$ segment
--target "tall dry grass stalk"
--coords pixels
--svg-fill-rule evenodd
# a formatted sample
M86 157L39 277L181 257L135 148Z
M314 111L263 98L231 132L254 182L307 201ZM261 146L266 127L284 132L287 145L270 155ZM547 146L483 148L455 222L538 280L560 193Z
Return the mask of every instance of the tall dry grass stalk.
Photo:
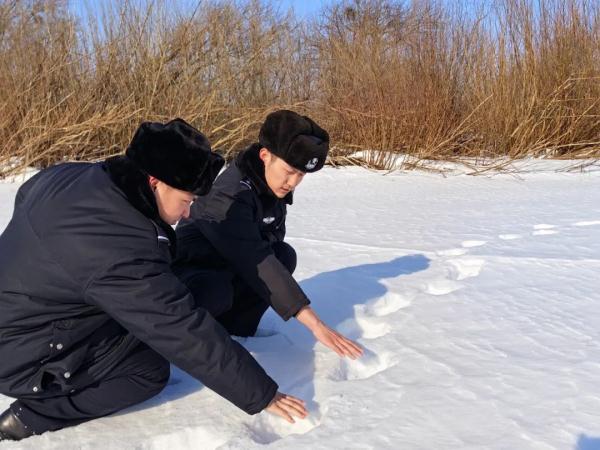
M63 0L0 0L0 177L26 166L44 167L65 160L96 160L123 151L139 122L183 117L207 134L215 147L231 155L255 139L259 125L269 111L285 106L310 115L332 132L332 162L354 163L352 152L369 149L358 163L381 168L391 167L399 154L410 155L407 164L423 159L485 158L500 156L598 157L600 153L600 3L596 0L505 0L465 10L434 1L353 0L336 2L309 21L299 22L291 15L279 13L265 0L198 2L195 9L176 9L176 1L107 1L100 13L91 12L85 20L72 14Z

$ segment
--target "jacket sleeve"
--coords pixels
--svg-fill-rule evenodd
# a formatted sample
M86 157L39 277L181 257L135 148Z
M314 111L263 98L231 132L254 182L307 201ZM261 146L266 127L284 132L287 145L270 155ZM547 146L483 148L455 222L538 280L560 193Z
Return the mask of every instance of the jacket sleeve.
M278 315L287 321L293 316L304 306L310 304L309 299L286 268L276 257L269 242L263 239L254 218L254 208L250 191L240 191L232 198L224 217L215 218L205 213L203 218L195 220L193 224L210 242L215 248L229 263L240 277L260 296L268 301Z
M101 308L139 339L147 344L164 357L199 380L211 389L249 414L254 414L263 410L275 396L278 387L246 349L230 338L229 334L220 326L208 312L195 306L193 298L185 286L172 274L168 264L157 254L154 260L146 258L130 259L114 264L92 279L85 291L85 301Z

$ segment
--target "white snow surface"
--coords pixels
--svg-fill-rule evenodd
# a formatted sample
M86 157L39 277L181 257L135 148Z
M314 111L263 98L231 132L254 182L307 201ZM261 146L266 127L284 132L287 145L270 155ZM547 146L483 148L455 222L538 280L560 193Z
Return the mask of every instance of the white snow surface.
M375 172L358 168L326 169L306 177L288 211L288 240L300 255L296 276L324 321L361 343L366 352L358 362L341 359L312 338L294 319L285 323L269 310L261 323L258 337L241 340L285 392L306 399L311 416L292 425L265 412L248 416L174 366L169 384L158 397L117 414L75 427L0 446L7 449L248 449L259 448L312 449L600 449L600 172L558 173L551 161L516 176L504 174L478 178L455 172L448 176L419 172ZM8 224L18 183L0 183L0 230ZM12 400L0 395L0 408L7 407Z

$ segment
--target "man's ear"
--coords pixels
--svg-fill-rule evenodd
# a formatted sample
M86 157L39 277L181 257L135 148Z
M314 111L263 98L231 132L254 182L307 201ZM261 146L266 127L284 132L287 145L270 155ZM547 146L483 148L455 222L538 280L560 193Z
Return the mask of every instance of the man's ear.
M259 150L259 157L266 165L271 159L272 155L270 151L266 148L264 147Z
M151 175L149 175L148 178L149 184L152 190L155 191L156 189L156 187L159 181L157 178Z

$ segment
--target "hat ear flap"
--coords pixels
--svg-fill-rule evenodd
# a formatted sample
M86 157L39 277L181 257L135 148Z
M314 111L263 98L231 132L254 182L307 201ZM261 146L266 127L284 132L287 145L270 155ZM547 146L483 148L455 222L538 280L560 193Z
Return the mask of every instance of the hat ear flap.
M306 134L310 134L322 140L322 141L326 141L329 142L329 135L327 131L320 127L317 123L307 116L303 116L304 119L309 123L311 128L311 132Z
M225 162L224 158L219 153L211 153L210 158L203 171L198 175L196 184L191 192L192 192L196 195L203 196L207 194L210 190L214 181L222 168Z

